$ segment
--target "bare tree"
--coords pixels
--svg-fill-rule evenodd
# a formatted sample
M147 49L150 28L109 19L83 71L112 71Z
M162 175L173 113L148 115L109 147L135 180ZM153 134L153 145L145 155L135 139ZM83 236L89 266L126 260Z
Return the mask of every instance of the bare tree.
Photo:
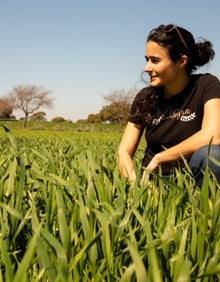
M28 116L34 113L42 107L51 109L54 105L54 98L50 98L51 91L49 91L45 90L42 86L30 85L19 85L14 87L12 91L8 94L8 98L11 102L13 104L13 108L19 110L21 110L24 114L24 118L23 127L25 128L27 124Z
M103 97L110 105L103 107L102 111L100 113L104 116L108 117L109 120L114 122L118 122L121 128L122 124L126 122L131 104L136 94L136 90L132 88L128 89L120 89L111 91L110 93L106 95L102 95Z
M130 104L131 104L136 94L137 90L133 88L129 88L131 89L118 89L110 91L110 93L106 95L102 95L104 99L108 102L113 103L124 102Z

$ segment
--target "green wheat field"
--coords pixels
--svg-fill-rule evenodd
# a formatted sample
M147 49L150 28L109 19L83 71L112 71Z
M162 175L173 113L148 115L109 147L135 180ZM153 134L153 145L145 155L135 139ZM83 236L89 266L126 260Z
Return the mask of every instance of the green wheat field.
M115 127L100 127L98 131L96 126L66 130L66 125L53 125L56 129L52 128L44 130L39 126L28 130L11 129L5 122L0 129L0 281L9 282L41 281L62 282L92 281L123 282L136 281L140 282L189 281L220 281L220 188L206 171L205 180L201 189L196 186L187 167L184 172L177 169L170 179L159 177L153 188L139 184L131 185L119 174L116 162L116 152L122 133ZM144 147L144 142L138 150L134 161L137 170L139 170Z

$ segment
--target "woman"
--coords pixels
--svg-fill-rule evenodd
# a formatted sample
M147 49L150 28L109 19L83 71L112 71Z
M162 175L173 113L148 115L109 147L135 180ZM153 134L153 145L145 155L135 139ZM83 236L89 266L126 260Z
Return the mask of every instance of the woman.
M143 89L138 93L131 107L127 125L118 149L118 160L119 168L123 176L128 177L130 181L136 181L136 174L133 164L133 158L144 130L147 144L142 164L145 169L142 175L143 181L148 172L156 171L161 165L163 176L169 176L172 171L172 168L178 165L184 166L183 158L188 160L197 184L201 186L203 178L203 169L205 168L207 156L211 155L220 162L220 82L218 78L210 74L192 74L198 67L205 65L213 59L215 54L211 43L205 40L196 43L191 33L184 29L172 24L167 25L161 25L150 32L146 44L146 53L145 57L147 62L144 71L149 74L150 80L150 86ZM209 159L209 166L217 179L220 183L220 167L214 163Z

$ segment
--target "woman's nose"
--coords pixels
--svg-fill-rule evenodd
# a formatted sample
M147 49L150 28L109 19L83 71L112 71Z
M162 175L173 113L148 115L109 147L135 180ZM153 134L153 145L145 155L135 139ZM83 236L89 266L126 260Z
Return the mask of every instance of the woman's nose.
M148 61L145 66L144 71L146 72L150 72L152 70L151 66L150 61Z

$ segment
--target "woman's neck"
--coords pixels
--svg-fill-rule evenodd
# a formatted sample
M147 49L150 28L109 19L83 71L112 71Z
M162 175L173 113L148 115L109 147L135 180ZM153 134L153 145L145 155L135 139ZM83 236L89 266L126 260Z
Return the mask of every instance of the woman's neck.
M186 86L188 83L190 79L190 76L186 74L185 76L181 76L179 79L175 80L175 84L174 82L173 84L168 86L164 86L164 95L163 93L164 99L168 99L176 95L182 91Z

